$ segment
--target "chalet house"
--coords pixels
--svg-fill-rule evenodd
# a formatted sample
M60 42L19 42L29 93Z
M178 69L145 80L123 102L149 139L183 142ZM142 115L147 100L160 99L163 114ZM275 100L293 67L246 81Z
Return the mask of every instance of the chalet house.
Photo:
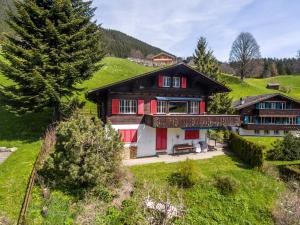
M242 126L238 130L240 135L268 136L283 136L289 132L296 134L300 131L300 102L284 95L277 93L273 94L269 94L254 96L247 97L240 100L234 103L234 107L241 117L242 122Z
M129 79L117 82L88 92L86 97L90 100L98 104L98 115L104 123L111 122L114 129L118 131L126 147L136 147L137 151L137 157L151 156L163 153L168 154L172 154L174 150L174 146L181 145L195 146L205 142L207 138L207 129L240 125L240 119L239 115L210 115L206 112L208 96L218 92L226 92L230 91L227 87L194 70L186 65L181 63L151 72L135 76Z
M173 56L169 54L165 53L161 52L163 53L160 53L152 57L152 61L154 65L171 65L176 63L176 57Z

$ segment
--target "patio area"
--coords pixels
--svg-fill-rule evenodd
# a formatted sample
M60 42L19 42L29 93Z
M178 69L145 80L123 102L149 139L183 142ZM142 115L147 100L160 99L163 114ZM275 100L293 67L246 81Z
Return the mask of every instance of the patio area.
M162 155L151 157L140 158L134 159L123 160L123 165L128 166L142 165L144 164L159 163L163 162L166 163L172 163L181 161L185 161L186 159L195 160L208 159L217 156L223 155L225 154L225 150L218 150L216 151L211 151L203 153L191 153L175 155Z

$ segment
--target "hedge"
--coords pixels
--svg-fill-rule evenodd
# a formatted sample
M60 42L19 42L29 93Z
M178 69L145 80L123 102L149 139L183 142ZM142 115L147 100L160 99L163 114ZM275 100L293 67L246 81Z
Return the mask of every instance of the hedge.
M242 161L248 165L253 168L256 167L260 167L263 165L264 159L264 149L265 147L263 146L247 140L243 138L237 134L231 132L229 138L228 142L229 146L229 150L236 154Z

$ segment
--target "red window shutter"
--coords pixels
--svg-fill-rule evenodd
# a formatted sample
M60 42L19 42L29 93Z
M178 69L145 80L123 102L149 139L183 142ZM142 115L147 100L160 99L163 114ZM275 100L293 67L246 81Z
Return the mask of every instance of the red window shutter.
M159 75L158 80L158 87L163 87L163 79L164 79L162 75Z
M182 88L186 88L187 86L187 81L186 77L182 77L181 80L181 86Z
M119 114L120 99L112 99L112 114Z
M139 98L138 103L138 114L140 115L144 115L144 100L140 100Z
M120 139L120 141L127 143L137 142L137 130L135 129L129 129L127 130L120 130L118 131Z
M194 139L199 139L200 135L199 134L199 130L186 130L185 133L185 139L188 139L186 140L191 139L189 140Z
M150 110L151 114L156 114L157 112L157 101L158 100L154 99L152 101L151 99L150 106Z
M202 114L206 112L206 105L205 101L201 101L200 104L200 114Z

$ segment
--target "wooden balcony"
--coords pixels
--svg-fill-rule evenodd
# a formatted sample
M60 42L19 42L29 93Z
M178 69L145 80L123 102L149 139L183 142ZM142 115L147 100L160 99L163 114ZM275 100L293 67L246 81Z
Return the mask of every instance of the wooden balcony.
M288 131L293 130L299 130L300 132L300 124L288 125L290 124L243 124L242 127L248 130L284 130Z
M145 115L145 124L152 127L157 128L212 128L221 127L236 126L240 126L241 123L239 115Z
M276 116L280 117L287 116L300 116L300 109L258 109L258 115L261 116Z

